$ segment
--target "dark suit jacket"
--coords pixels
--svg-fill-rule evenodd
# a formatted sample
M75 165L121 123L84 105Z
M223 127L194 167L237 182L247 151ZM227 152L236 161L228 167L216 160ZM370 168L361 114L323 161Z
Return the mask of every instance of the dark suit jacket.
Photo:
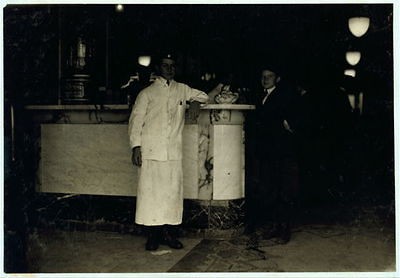
M256 106L256 110L249 114L246 120L247 126L247 139L246 144L250 144L248 150L256 157L269 157L273 158L285 156L291 156L295 155L295 144L294 140L295 134L291 133L285 129L283 123L285 119L288 122L291 128L295 131L297 127L297 122L296 115L297 111L296 104L297 99L295 94L281 88L277 86L268 97L264 104L261 103L266 94L261 90L256 92L254 100Z

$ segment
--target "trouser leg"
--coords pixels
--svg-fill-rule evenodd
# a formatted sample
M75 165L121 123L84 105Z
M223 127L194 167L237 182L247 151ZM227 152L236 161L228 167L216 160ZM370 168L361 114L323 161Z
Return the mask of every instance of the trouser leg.
M146 250L148 250L150 251L158 249L160 243L161 235L161 226L144 226L146 227L147 235L147 241L145 246Z
M246 179L245 202L245 233L253 233L257 227L257 223L260 217L260 183L260 160L253 155L248 157L246 163Z
M260 224L266 224L263 236L266 239L272 238L277 236L279 231L278 231L276 223L277 217L277 203L279 191L279 185L278 174L277 170L278 164L276 160L269 156L265 156L262 161L260 165L260 183L258 192L256 194L259 201L260 206L258 208L258 216L257 222Z
M168 235L174 238L177 238L178 236L178 225L171 225L167 224L163 226L163 235Z
M289 241L291 237L291 229L292 223L296 213L294 207L297 200L298 189L299 183L299 170L297 162L294 158L289 157L282 160L281 167L281 183L278 201L277 210L277 221L280 227L280 243L285 243Z
M245 232L250 233L254 232L261 217L261 201L259 194L260 190L258 189L260 185L259 184L259 183L254 181L248 186L246 194L245 213L246 228Z

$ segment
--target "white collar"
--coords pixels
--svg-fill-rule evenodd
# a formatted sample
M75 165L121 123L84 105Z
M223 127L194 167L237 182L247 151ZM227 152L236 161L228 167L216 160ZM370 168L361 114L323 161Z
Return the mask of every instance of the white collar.
M269 95L276 87L277 86L273 86L273 87L266 89L268 94Z
M262 101L263 106L265 103L265 102L269 96L276 87L277 86L273 86L273 87L266 89L267 92Z
M161 76L157 76L156 79L159 82L164 85L167 86L167 79L165 79L165 78ZM174 82L173 78L171 81L170 79L170 84L171 86L172 82Z

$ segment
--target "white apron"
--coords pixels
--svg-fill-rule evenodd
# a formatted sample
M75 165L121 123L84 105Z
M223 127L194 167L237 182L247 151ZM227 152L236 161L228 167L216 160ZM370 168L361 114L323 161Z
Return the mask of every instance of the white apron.
M155 225L165 225L163 224L177 225L182 223L183 203L183 184L182 161L178 160L160 161L143 159L139 172L139 182L137 192L137 198L135 222L138 224L150 226Z

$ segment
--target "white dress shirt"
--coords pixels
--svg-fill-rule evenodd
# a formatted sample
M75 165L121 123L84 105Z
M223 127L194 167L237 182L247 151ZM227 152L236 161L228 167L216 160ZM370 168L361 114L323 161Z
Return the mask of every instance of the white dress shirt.
M266 95L263 99L262 102L263 106L265 102L272 92L276 87L277 86L273 86L273 87L266 89Z

